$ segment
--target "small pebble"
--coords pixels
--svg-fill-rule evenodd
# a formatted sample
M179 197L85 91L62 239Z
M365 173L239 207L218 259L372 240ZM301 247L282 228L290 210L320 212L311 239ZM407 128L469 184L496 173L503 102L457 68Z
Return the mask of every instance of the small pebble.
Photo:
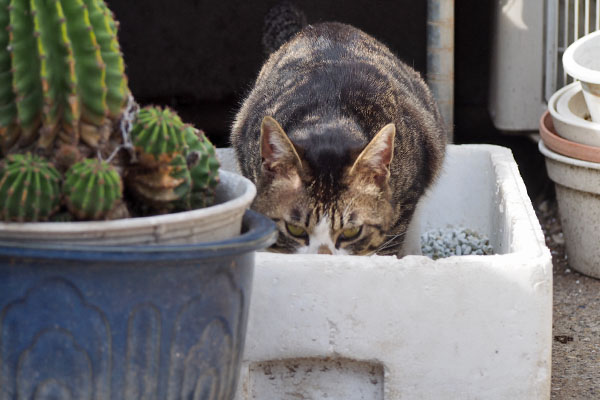
M564 239L563 234L561 231L560 233L552 235L552 238L556 244L560 244L561 245L565 243Z

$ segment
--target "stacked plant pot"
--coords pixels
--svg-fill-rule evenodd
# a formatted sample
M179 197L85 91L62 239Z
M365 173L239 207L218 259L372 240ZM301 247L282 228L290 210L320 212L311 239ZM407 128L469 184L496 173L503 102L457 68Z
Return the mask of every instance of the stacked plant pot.
M563 64L565 71L578 81L559 89L550 99L547 110L540 119L540 132L542 139L539 144L539 149L546 158L546 165L549 176L555 183L558 205L565 238L565 243L570 266L587 275L600 278L600 30L582 38L571 45L564 53Z

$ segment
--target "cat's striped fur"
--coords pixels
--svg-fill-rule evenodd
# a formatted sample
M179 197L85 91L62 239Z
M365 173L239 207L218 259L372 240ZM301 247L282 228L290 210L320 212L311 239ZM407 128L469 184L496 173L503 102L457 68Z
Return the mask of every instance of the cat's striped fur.
M281 233L272 250L286 252L313 252L343 254L399 254L406 231L418 201L439 172L444 156L446 137L441 117L429 90L419 74L398 59L382 44L358 29L341 23L324 23L307 26L270 56L262 68L253 88L236 116L231 138L242 173L257 184L258 194L252 208L274 219Z

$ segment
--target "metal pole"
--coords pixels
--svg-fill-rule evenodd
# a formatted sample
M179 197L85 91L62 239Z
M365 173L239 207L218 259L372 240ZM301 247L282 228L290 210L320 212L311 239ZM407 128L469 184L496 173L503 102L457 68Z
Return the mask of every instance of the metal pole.
M585 17L584 24L584 35L586 35L590 33L589 24L590 6L590 2L589 0L585 0L585 4L584 19Z
M446 126L449 142L453 141L454 80L454 0L428 0L427 23L427 81L436 99Z
M557 85L558 77L558 69L557 60L559 60L558 55L558 34L559 30L558 26L559 22L559 5L558 0L548 0L546 3L546 39L545 70L546 78L545 76L544 98L547 102L553 93L558 89Z

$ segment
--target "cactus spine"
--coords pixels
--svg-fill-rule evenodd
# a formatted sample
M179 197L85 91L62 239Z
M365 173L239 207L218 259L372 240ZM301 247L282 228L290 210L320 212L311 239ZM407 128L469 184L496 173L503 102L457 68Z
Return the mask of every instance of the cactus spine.
M60 204L60 174L49 162L31 154L27 153L11 155L0 164L0 220L24 222L47 220L58 208Z
M80 219L101 219L106 217L118 205L122 198L123 190L121 179L115 168L105 161L97 160L87 159L73 165L65 174L65 180L63 186L63 192L66 204L71 213Z

